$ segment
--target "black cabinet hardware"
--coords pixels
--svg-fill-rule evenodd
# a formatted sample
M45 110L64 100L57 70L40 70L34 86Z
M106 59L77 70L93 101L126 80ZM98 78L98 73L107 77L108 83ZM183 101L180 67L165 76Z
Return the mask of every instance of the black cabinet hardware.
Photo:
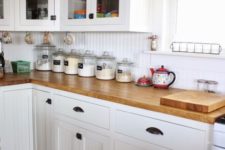
M55 21L56 19L56 15L52 15L50 16L51 20Z
M82 134L78 133L77 132L76 137L77 139L82 140Z
M158 135L164 135L164 134L160 129L153 127L149 127L151 128L147 128L146 131L151 134Z
M94 19L94 14L92 13L89 14L89 19Z
M82 108L77 106L78 107L74 107L73 109L76 113L77 112L83 113L84 111Z
M47 99L46 102L47 104L51 105L52 104L52 100L51 99Z

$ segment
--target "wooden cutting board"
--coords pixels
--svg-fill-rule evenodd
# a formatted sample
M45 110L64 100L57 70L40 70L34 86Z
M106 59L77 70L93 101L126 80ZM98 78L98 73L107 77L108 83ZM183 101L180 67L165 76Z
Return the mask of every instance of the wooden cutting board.
M182 92L170 95L163 97L160 98L160 104L173 107L187 110L191 110L193 111L206 113L211 112L215 110L224 106L225 106L225 98L224 96L220 96L212 93L201 92L195 91L185 91L187 92Z

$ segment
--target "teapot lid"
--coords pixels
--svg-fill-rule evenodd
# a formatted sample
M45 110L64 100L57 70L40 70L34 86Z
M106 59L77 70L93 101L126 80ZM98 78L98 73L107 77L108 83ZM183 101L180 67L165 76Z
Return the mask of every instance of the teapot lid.
M162 65L161 68L160 68L155 71L164 72L168 72L168 71L165 67L164 69L164 65Z

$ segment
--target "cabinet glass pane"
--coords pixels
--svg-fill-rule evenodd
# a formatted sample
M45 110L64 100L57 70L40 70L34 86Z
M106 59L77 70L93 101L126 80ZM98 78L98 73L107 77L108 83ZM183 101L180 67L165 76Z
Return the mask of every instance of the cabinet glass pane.
M0 19L4 19L4 15L3 4L3 0L0 0Z
M118 17L119 15L119 0L97 0L97 17L99 18L114 17Z
M48 0L26 0L26 19L39 19L44 20L48 19Z
M87 4L86 6L87 0L68 0L68 19L84 19L86 18L86 14Z

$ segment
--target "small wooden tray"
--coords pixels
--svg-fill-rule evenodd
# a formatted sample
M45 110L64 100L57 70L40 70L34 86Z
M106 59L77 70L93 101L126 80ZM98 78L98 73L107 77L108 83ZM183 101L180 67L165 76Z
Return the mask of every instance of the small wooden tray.
M163 97L160 98L160 104L163 105L169 106L182 109L195 111L198 112L208 113L225 106L225 97L210 93L194 91L185 91L187 92L182 92L170 95Z

